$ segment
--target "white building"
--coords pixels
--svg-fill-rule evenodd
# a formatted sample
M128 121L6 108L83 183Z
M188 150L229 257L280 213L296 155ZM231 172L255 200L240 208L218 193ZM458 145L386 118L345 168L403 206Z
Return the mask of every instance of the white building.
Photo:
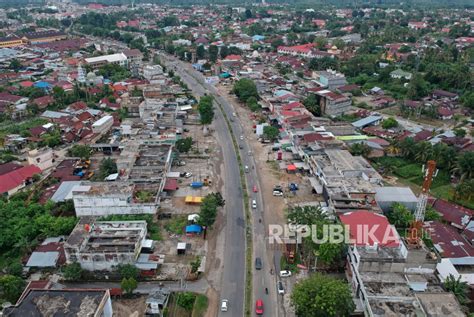
M121 53L117 53L117 54L106 55L88 58L84 59L86 63L94 68L98 68L106 64L117 64L121 66L127 66L127 57L125 54Z
M110 115L108 115L101 118L92 124L92 129L93 133L100 134L102 134L108 132L111 128L113 124L114 121L112 116Z
M80 186L75 186L72 191L72 197L77 217L88 216L104 216L118 214L155 214L159 203L158 192L152 192L149 200L145 201L138 199L137 196L140 192L145 192L145 190L140 190L139 186L132 183L122 182L82 182Z
M42 171L46 170L52 167L53 166L54 158L54 153L52 149L50 148L46 148L44 149L35 149L28 152L27 160L29 165L35 165L39 167Z
M143 68L143 77L146 79L151 82L153 80L157 77L161 75L163 75L163 68L159 65L148 65Z

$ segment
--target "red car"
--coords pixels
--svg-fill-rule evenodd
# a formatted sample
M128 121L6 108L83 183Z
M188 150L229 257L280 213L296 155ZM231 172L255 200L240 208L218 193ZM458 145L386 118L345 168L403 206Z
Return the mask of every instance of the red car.
M258 192L258 189L256 185L254 185L253 188L253 192L256 192L254 193Z
M257 299L256 304L255 310L257 315L263 315L264 312L263 301L262 299Z

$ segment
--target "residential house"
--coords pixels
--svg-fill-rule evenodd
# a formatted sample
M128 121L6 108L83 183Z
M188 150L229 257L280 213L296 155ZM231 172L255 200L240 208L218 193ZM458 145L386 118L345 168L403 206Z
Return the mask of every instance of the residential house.
M14 194L32 182L33 176L41 173L41 169L34 165L30 165L19 168L15 167L1 175L0 176L0 195L9 196Z

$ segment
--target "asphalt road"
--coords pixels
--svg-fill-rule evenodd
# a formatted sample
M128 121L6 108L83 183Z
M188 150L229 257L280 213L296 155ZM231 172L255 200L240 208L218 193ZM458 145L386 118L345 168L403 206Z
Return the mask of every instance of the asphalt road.
M223 171L224 175L224 196L226 203L224 210L225 214L225 245L223 271L220 294L222 299L226 299L230 302L228 312L218 314L224 316L244 316L245 268L245 250L246 246L245 235L245 221L244 208L242 199L243 195L240 180L240 171L231 136L222 113L216 109L214 125L218 141L223 155L224 167ZM205 94L212 94L206 86L202 77L192 71L183 63L173 60L169 60L165 64L173 69L181 78L193 92L197 96L202 96Z
M243 164L249 167L246 177L250 200L249 205L254 198L257 203L257 209L252 209L253 257L252 265L253 287L253 303L258 299L263 299L265 316L283 316L281 302L278 298L276 287L279 264L281 253L277 252L276 256L266 242L266 226L263 214L264 201L261 192L264 187L267 191L269 184L260 184L258 172L253 155L249 155L249 146L239 118L233 116L234 111L233 107L226 98L222 97L214 87L205 83L203 75L195 70L188 64L173 59L172 63L176 73L180 75L182 79L197 95L201 96L205 93L213 95L216 102L220 104L231 121L231 127L238 143L242 146L240 153ZM242 191L239 180L239 167L233 147L231 137L223 117L220 111L216 111L216 119L215 123L218 140L224 155L226 213L227 215L225 252L223 278L221 284L221 299L225 298L229 300L229 312L220 314L220 316L243 316L245 269L245 247L244 214L242 202ZM254 261L256 257L262 258L263 268L260 270L255 270ZM253 192L253 185L257 186L258 192ZM268 288L268 295L264 289ZM269 274L271 269L274 274ZM250 310L254 310L253 304Z

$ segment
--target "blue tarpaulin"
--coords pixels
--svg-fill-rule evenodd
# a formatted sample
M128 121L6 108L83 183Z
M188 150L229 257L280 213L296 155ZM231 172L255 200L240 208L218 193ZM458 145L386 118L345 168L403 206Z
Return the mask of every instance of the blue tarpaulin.
M200 225L192 224L194 225L190 225L186 226L186 234L191 233L198 233L198 234L202 232L202 227Z

